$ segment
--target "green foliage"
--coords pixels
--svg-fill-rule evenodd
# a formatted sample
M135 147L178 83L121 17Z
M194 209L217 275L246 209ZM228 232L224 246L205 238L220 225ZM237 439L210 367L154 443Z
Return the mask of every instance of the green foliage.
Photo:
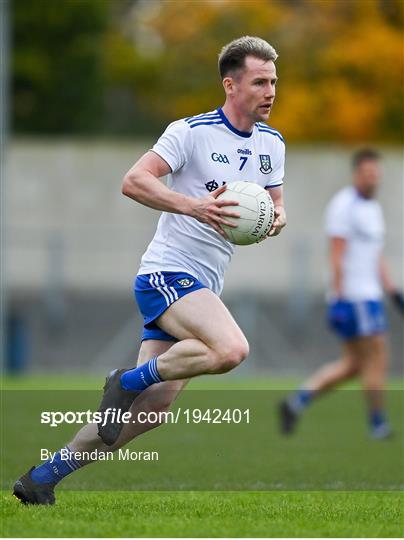
M107 25L108 16L107 3L97 0L41 0L37 2L30 0L19 0L12 3L13 47L12 63L13 73L13 112L12 121L14 130L18 132L62 133L81 133L95 130L99 124L102 111L104 87L102 57L102 37Z
M373 0L305 0L285 2L261 0L252 2L225 0L219 2L203 2L203 9L196 9L192 1L162 3L162 9L149 21L150 28L159 35L163 43L165 103L169 97L171 117L183 116L213 108L223 99L216 72L216 58L221 46L230 40L245 34L261 36L274 45L280 55L277 64L279 78L278 97L270 123L282 131L288 141L340 141L347 142L380 141L399 141L403 128L402 102L401 98L403 66L402 41L402 3ZM163 97L152 90L153 102L164 113Z

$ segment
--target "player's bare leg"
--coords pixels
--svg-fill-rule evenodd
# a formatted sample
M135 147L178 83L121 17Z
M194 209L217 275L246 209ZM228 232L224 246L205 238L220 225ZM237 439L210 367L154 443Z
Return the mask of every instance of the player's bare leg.
M104 394L99 411L118 410L128 410L127 400L136 399L148 387L161 381L184 379L199 375L224 373L236 367L248 354L249 350L247 341L237 324L219 297L206 287L189 293L171 304L156 322L160 329L179 340L167 352L152 358L145 364L135 369L117 371L110 376L104 389ZM103 441L109 446L114 445L123 426L121 421L110 417L107 421L100 422L98 432Z
M343 343L342 357L321 367L303 383L299 391L294 393L279 404L280 422L281 431L286 434L292 433L300 416L312 400L321 393L327 391L348 380L354 377L359 373L361 365L359 352L353 340Z
M325 365L318 370L305 381L302 386L304 388L315 393L319 393L332 388L339 384L348 380L357 375L359 371L358 359L352 350L349 343L343 345L343 354L341 358Z
M247 340L232 316L218 296L213 293L208 289L201 289L181 298L176 302L158 319L157 323L164 331L180 340L165 353L159 356L157 365L160 373L165 380L169 380L192 377L203 374L214 374L227 372L236 367L245 359L249 351Z
M362 359L361 366L361 372L364 390L367 394L370 410L383 407L383 390L385 383L386 375L388 364L388 359L385 336L383 335L376 335L361 339L358 345L361 351L360 355Z
M166 381L143 390L132 407L132 412L166 410L186 383L185 378L204 373L223 373L237 366L248 354L248 344L243 334L226 308L217 296L207 289L201 289L183 297L173 304L158 321L160 328L181 340L179 343L155 341L147 341L143 342L139 359L139 365L151 356L161 359L161 365L157 364L159 370L167 377ZM52 467L42 469L38 474L54 474L59 467L60 476L48 481L40 483L32 479L32 469L16 483L14 490L16 495L25 502L37 504L53 504L54 500L53 490L58 480L85 464L74 458L61 460L59 455L58 468L53 461ZM68 446L68 450L72 451L115 449L119 448L135 437L153 428L157 424L125 424L118 438L108 447L98 438L96 424L91 424L83 428Z
M300 391L294 394L280 404L280 410L281 426L284 433L291 433L295 427L297 421L304 410L314 397L359 374L362 376L363 384L367 399L372 436L376 438L384 438L390 435L391 430L384 413L384 397L383 392L388 362L385 334L350 339L344 343L343 356L341 360L329 364L321 368L303 383Z
M379 334L358 339L356 344L358 355L361 359L360 368L363 384L367 400L372 436L376 438L384 438L390 435L391 429L386 419L384 410L385 408L384 389L388 364L388 356L387 352L386 339L384 334Z
M24 504L45 504L50 505L55 503L54 487L62 478L76 469L91 462L90 460L64 460L60 460L59 468L57 464L58 458L55 458L50 471L47 463L36 468L34 467L19 479L14 486L14 493ZM117 450L138 436L160 425L156 423L147 423L125 424L119 438L113 447L105 445L98 436L97 424L93 423L83 427L66 447L67 450L72 452ZM151 411L156 412L168 410L180 391L186 384L187 380L177 380L175 381L168 381L147 389L131 407L132 418L136 418L137 413L141 411L147 412ZM174 342L154 340L147 340L142 343L138 359L138 365L143 364L152 355L157 355L165 352L172 346Z
M100 451L113 451L123 446L138 436L156 427L161 424L155 423L132 423L124 424L122 431L118 439L114 445L108 446L101 440L98 434L98 428L97 424L93 423L85 426L80 430L72 441L68 445L69 449L74 452L90 451L96 449ZM180 392L189 381L186 380L171 381L163 382L148 388L134 401L130 409L131 417L136 419L139 412L154 412L167 411ZM138 367L154 356L157 356L166 352L176 343L172 341L150 340L142 341L137 363Z

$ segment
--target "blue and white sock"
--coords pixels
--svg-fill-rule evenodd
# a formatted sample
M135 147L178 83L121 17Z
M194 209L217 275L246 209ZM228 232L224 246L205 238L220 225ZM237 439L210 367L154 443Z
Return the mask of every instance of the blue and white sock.
M288 398L288 404L290 408L293 412L297 414L301 414L306 407L310 404L316 392L309 390L305 389L301 389L293 394Z
M31 479L40 484L47 483L58 483L65 477L81 467L83 465L71 455L72 452L67 445L58 452L52 460L48 460L44 463L36 467L31 473Z
M141 366L125 372L121 377L120 381L123 389L133 391L142 391L144 390L153 384L158 383L163 381L157 369L157 356Z

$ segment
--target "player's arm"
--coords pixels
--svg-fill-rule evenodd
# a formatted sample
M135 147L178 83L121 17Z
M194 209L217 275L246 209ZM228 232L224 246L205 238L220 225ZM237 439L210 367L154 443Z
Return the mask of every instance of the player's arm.
M380 276L382 283L383 287L386 292L390 297L394 304L403 315L404 313L404 294L399 290L395 286L391 276L385 256L381 253L379 264Z
M285 226L287 222L286 217L286 213L284 207L283 190L283 186L272 187L274 188L268 187L267 190L271 197L274 204L275 212L275 219L268 236L277 236Z
M387 294L392 294L395 292L395 288L384 254L381 254L379 262L379 266L380 276L382 283L383 287Z
M330 237L330 252L329 254L331 270L332 282L332 288L337 299L342 298L343 274L343 260L344 254L346 250L346 246L347 242L345 238L339 237Z
M235 201L216 200L218 196L226 189L226 184L203 198L194 198L171 190L161 182L160 178L172 172L167 162L156 153L148 150L132 167L123 178L122 193L126 196L144 205L157 210L191 216L199 221L210 225L223 236L228 237L220 225L237 226L227 220L226 217L240 217L237 212L227 210L225 206L234 206L239 204Z

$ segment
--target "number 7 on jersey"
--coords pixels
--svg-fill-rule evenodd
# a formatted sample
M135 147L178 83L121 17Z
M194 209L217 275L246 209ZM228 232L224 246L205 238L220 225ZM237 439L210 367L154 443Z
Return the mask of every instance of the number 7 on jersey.
M241 171L244 167L247 161L248 157L242 156L240 158L241 164L239 168L239 171Z

